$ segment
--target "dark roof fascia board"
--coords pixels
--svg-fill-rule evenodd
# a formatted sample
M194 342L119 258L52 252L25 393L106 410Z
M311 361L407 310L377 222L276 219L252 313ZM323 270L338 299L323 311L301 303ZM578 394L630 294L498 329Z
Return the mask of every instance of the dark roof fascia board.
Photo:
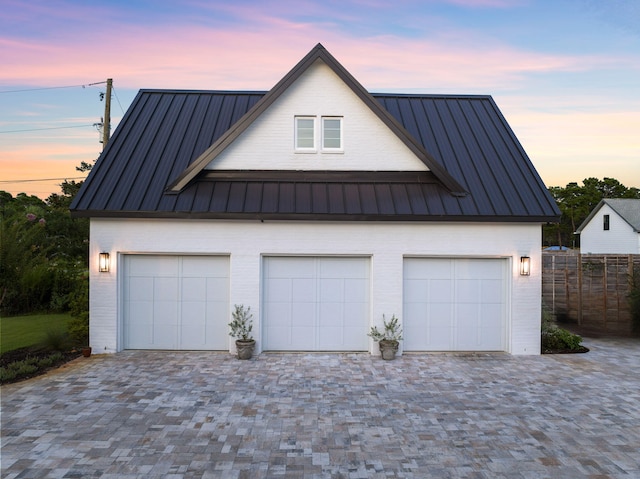
M472 223L494 223L498 224L509 223L536 223L545 224L549 222L549 217L529 216L476 216L472 217L461 215L414 215L338 214L274 213L213 213L209 212L195 213L184 211L115 211L93 210L72 211L72 217L79 218L122 219L165 219L251 221L321 221L341 223L346 221L353 222L373 222L378 223L382 221L391 222L420 223L449 222Z
M379 182L384 183L430 183L441 184L432 171L378 171L338 170L205 170L198 175L198 181L226 180L255 181L299 182L310 183L314 182L361 183Z
M392 117L372 95L319 43L251 109L202 154L168 186L167 193L178 193L188 185L193 178L224 150L242 133L298 79L318 58L326 63L352 90L407 146L438 178L451 193L457 196L465 196L467 192L421 144L409 134L396 119Z

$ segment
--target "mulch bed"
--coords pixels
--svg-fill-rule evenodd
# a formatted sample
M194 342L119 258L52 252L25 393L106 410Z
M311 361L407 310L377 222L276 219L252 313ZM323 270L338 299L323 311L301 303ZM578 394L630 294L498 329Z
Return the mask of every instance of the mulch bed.
M31 358L44 359L56 353L50 350L27 347L6 352L0 355L0 367L5 367L9 364ZM73 350L65 352L60 352L61 358L45 368L42 368L29 375L2 382L2 384L7 384L21 381L44 374L50 370L55 369L72 360L82 356L81 350Z
M582 346L578 347L580 348L574 349L552 350L544 350L543 349L542 354L566 354L585 353L589 352L589 348Z

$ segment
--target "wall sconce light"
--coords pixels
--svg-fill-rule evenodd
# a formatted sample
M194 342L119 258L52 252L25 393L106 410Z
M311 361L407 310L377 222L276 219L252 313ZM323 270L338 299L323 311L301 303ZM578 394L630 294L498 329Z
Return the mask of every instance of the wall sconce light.
M110 257L109 253L105 252L103 252L99 254L99 271L102 272L109 272L110 268Z
M520 259L520 275L524 276L528 276L530 275L530 271L531 263L530 257L526 256L522 256Z

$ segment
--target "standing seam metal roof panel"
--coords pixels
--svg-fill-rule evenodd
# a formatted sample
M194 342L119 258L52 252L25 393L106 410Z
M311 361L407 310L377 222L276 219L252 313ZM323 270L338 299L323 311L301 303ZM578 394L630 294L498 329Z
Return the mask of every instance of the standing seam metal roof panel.
M358 180L359 172L351 172L347 183L307 176L306 172L298 172L299 178L293 183L289 180L248 187L240 174L229 180L211 179L203 172L178 194L169 194L164 189L206 149L261 99L265 92L242 92L162 91L152 90L139 93L73 203L72 212L78 216L188 216L192 213L212 217L235 217L257 212L268 215L285 215L289 218L313 219L313 214L324 215L321 219L364 217L368 219L427 219L518 221L540 221L557 219L559 212L532 165L491 98L486 96L403 95L381 94L373 95L445 168L470 194L465 197L454 196L436 183L423 183L417 179L388 182L383 173L377 176L376 184Z

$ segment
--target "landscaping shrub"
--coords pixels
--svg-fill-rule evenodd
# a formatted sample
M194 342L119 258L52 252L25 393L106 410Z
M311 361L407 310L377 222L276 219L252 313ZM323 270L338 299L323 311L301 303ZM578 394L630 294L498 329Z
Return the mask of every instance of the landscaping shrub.
M70 359L68 354L66 355L60 352L53 353L42 353L29 356L22 360L9 362L0 367L0 383L3 384L31 377L41 373L52 367L62 364Z
M45 339L43 343L44 347L49 350L54 351L65 351L70 349L71 347L69 338L69 334L62 330L50 329L46 333Z
M581 344L582 340L581 336L572 333L565 329L557 327L550 312L543 306L542 318L541 339L541 349L543 353L548 352L559 352L582 351L585 349Z

